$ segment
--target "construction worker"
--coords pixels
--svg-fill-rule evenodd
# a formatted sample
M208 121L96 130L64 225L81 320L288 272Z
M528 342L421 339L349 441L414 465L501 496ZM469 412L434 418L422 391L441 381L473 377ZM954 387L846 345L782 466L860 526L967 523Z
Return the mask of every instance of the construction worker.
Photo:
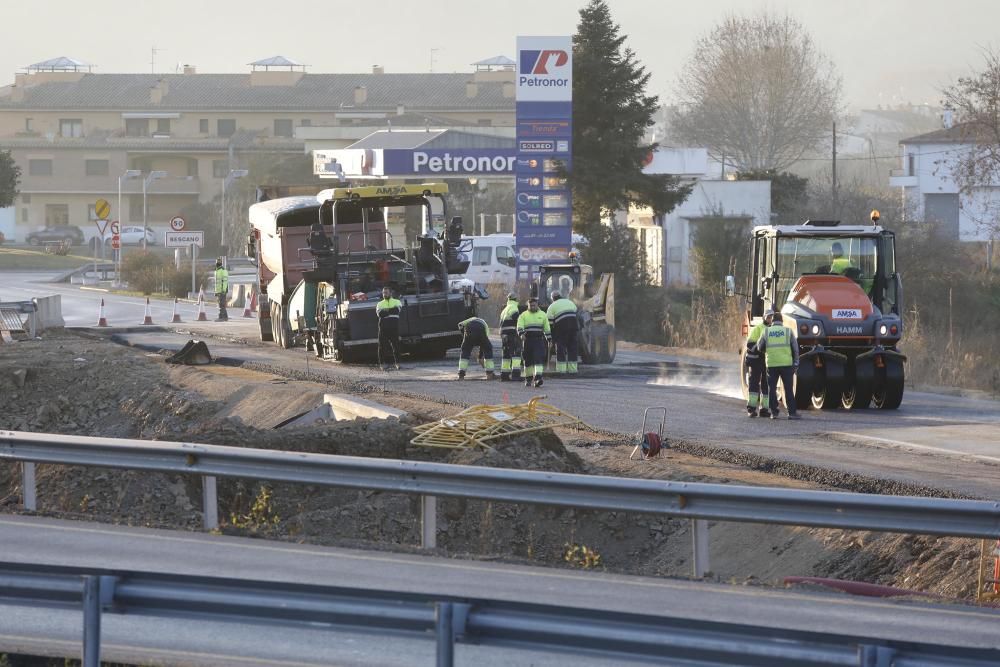
M830 273L837 274L844 274L847 269L853 266L849 258L844 257L843 248L840 242L834 241L831 246L831 258Z
M500 375L500 381L520 380L521 375L521 348L520 339L517 332L517 321L524 308L519 302L516 294L510 292L507 296L507 301L499 316L502 351Z
M228 272L224 266L222 258L218 258L216 264L214 275L215 281L215 292L217 299L219 311L216 321L222 322L228 321L227 304L229 281L229 276Z
M763 357L756 349L757 343L765 329L765 324L761 322L751 328L746 340L745 364L744 371L748 388L747 412L749 417L754 418L758 416L763 418L769 416L768 399L768 381Z
M570 299L562 296L558 291L551 293L552 302L546 312L550 322L557 357L556 374L576 375L578 371L578 334L577 305Z
M389 366L390 352L393 366L396 370L401 369L398 362L400 341L399 336L399 319L404 303L393 297L390 287L384 287L382 291L382 299L376 306L376 314L378 318L378 338L379 346L378 357L380 366L383 371L388 370Z
M487 375L487 379L491 380L495 378L493 350L489 337L489 327L484 319L477 317L471 317L459 323L458 327L463 333L460 358L459 362L458 379L460 380L465 378L473 348L479 347L479 356L482 361Z
M517 332L522 338L524 357L524 385L529 387L533 383L535 387L540 387L543 383L543 375L546 359L548 340L551 334L551 329L549 319L545 312L541 311L538 306L538 299L533 297L528 300L528 310L520 314L517 323Z
M756 351L764 354L768 377L770 418L775 420L779 415L777 400L777 385L779 378L784 388L784 397L789 419L799 419L796 408L793 390L793 377L799 363L799 350L797 340L791 330L779 323L774 323L776 314L772 306L764 315L765 328L757 342Z

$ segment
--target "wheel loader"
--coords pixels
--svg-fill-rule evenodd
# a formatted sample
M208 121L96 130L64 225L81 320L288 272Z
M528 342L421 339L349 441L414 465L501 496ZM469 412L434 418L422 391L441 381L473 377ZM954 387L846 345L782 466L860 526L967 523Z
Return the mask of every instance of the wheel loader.
M531 284L531 294L539 299L539 308L546 310L551 303L551 292L558 292L574 301L578 307L578 347L581 361L586 364L612 363L616 355L616 339L614 323L614 273L602 274L596 285L592 266L575 262L575 255L569 263L543 265L539 267L537 280Z
M771 306L780 314L780 322L793 331L800 348L800 363L795 375L794 396L798 407L861 409L867 408L896 409L901 403L904 390L904 356L899 347L903 332L901 279L895 264L894 233L880 226L878 210L871 213L871 225L843 225L839 221L809 220L798 226L757 226L752 231L748 276L744 294L745 306L742 330L744 337ZM731 275L725 279L728 293L735 294L735 281ZM746 373L741 373L744 396L748 392Z

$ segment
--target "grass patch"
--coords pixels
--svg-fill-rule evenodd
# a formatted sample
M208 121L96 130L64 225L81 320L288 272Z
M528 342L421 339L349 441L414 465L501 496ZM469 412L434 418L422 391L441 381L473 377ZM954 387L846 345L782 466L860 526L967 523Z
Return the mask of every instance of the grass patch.
M0 247L0 270L67 270L81 267L89 262L93 262L93 258L80 254L73 254L62 256L45 253L44 251L24 248ZM75 248L70 252L81 253L86 252L84 247Z

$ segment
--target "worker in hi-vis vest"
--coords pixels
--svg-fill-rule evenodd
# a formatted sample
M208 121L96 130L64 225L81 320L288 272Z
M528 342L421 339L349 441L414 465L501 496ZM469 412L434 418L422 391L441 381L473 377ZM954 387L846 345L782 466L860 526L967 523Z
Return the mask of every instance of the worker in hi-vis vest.
M746 340L746 344L744 372L748 388L747 411L749 417L754 418L758 416L769 417L768 394L768 382L763 355L757 351L757 344L765 329L765 325L762 321L751 328Z
M793 388L794 375L799 363L799 350L797 341L792 330L780 323L774 324L776 314L772 306L764 315L765 328L757 343L757 352L763 353L768 375L770 419L776 419L779 415L777 400L777 383L780 378L784 389L784 397L789 419L799 419L796 409Z

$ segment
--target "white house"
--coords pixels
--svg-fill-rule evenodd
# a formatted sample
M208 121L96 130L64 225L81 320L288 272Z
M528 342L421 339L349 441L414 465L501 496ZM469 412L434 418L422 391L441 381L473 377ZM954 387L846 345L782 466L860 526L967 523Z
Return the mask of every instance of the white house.
M946 128L901 140L901 167L890 172L889 186L901 188L904 201L916 219L939 224L948 237L967 242L990 242L998 229L997 215L1000 208L1000 184L977 188L971 192L961 192L953 176L953 170L959 160L974 144L961 125L950 126L950 119L946 117Z
M644 171L650 174L670 174L694 185L690 195L683 203L665 216L655 216L648 208L632 207L627 213L621 212L614 218L618 224L625 222L635 230L645 251L646 268L655 285L689 285L697 282L690 264L690 254L698 226L729 221L744 222L748 233L754 225L769 224L771 216L771 181L739 181L720 178L720 165L708 158L707 149L701 148L675 149L661 147L655 151Z

